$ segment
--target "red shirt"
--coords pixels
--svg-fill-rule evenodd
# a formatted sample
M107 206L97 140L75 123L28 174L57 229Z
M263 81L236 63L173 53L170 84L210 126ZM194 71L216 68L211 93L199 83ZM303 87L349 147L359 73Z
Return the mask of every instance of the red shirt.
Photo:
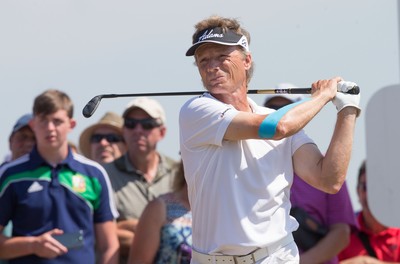
M367 230L361 213L359 213L357 219L360 227L360 231L364 232L368 235L371 246L374 250L378 259L384 261L391 261L400 262L400 228L388 228L385 230L376 234L372 234L369 230ZM339 255L339 260L343 260L357 256L368 255L367 251L363 245L363 244L358 236L357 232L352 232L351 237L350 243Z

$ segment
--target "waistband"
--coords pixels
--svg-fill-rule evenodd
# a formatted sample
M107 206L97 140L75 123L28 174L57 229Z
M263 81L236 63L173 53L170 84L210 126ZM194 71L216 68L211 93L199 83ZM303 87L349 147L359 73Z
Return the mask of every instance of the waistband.
M226 263L233 264L253 264L260 260L265 258L269 256L276 251L281 248L293 241L293 237L291 233L285 237L271 245L267 247L257 249L250 253L246 255L211 255L198 252L192 248L192 258L196 261L202 263L221 263L228 264Z

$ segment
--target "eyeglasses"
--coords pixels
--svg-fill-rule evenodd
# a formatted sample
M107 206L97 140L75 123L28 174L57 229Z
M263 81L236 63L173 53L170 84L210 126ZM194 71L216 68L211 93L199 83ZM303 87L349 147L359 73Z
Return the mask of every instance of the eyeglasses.
M124 121L124 125L126 128L133 129L138 125L136 124L140 124L144 130L150 130L156 127L160 127L161 126L160 122L156 119L151 118L145 119L139 119L129 118L125 118Z
M123 137L115 134L93 134L90 139L90 142L93 143L98 143L105 139L110 143L117 143L123 141Z

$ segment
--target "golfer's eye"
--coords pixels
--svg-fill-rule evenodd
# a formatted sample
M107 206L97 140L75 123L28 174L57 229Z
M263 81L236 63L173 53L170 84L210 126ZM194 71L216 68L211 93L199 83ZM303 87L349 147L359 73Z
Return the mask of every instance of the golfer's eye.
M230 57L226 55L222 55L220 56L219 57L219 62L223 62L229 58Z
M204 67L208 64L208 60L206 59L202 59L198 61L200 62L198 63L200 67Z

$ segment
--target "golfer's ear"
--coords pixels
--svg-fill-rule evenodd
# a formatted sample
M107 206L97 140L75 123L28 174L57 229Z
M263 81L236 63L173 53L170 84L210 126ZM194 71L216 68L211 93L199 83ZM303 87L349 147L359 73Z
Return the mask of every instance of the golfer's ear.
M245 59L244 61L244 65L246 70L250 69L250 68L252 64L252 57L250 52L249 54L247 54Z

